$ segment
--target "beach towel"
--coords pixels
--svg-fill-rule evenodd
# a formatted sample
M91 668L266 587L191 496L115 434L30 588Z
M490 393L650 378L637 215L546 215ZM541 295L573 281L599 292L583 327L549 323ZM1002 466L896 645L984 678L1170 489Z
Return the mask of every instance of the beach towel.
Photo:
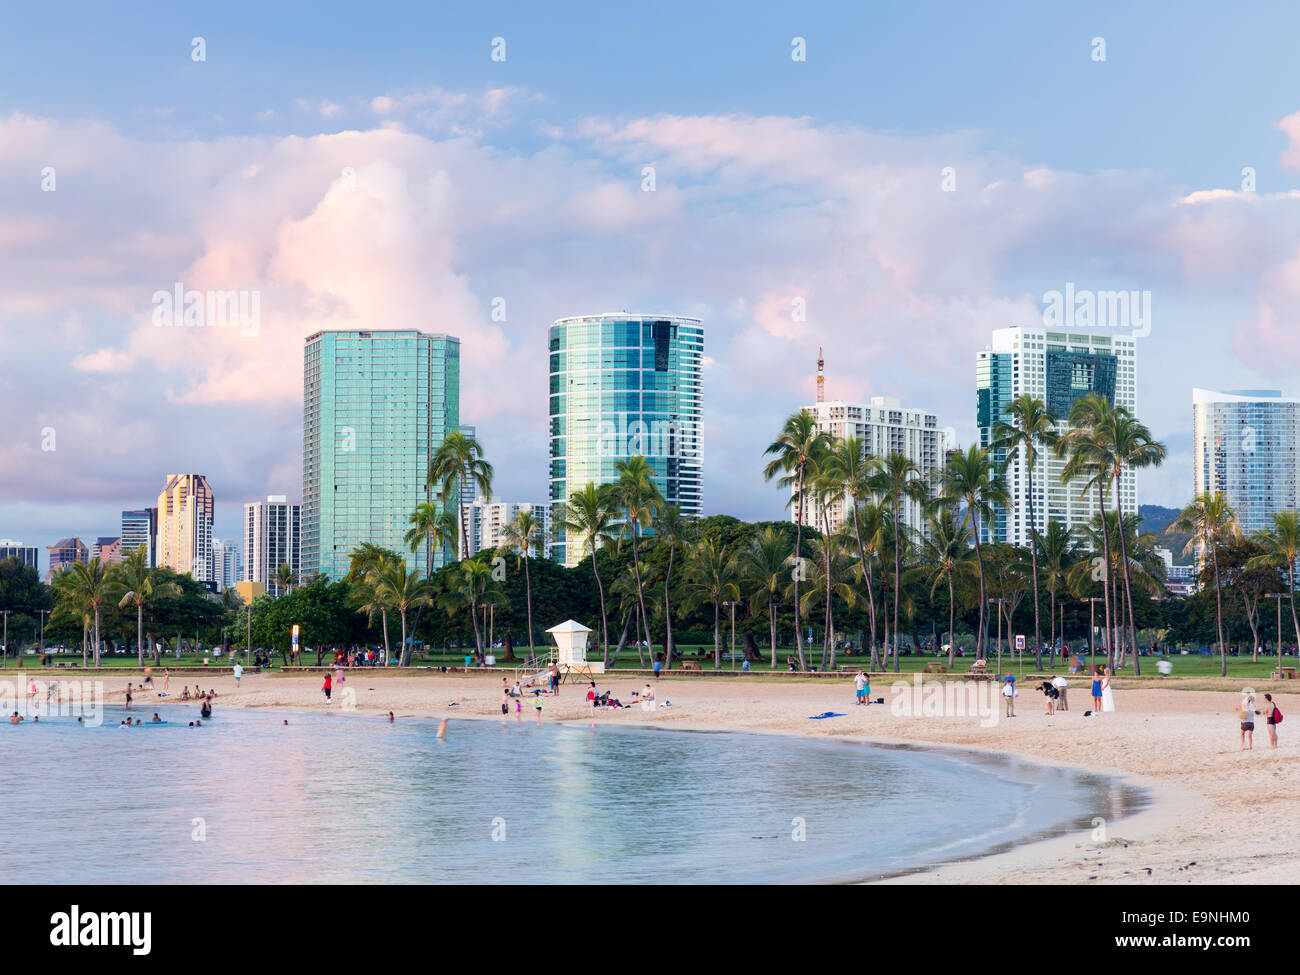
M829 718L846 716L842 713L826 712L818 715L809 716L809 720L819 720Z

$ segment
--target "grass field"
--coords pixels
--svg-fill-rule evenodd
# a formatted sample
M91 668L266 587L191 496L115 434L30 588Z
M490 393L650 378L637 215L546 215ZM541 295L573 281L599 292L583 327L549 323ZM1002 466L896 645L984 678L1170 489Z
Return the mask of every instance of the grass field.
M1171 661L1173 678L1219 678L1220 662L1217 656L1189 654L1166 657L1143 657L1141 663L1142 677L1160 677L1155 664L1162 659ZM1276 656L1262 654L1254 663L1249 656L1228 658L1228 678L1265 680L1276 667ZM1004 652L999 666L996 654L989 657L989 668L1002 673L1029 673L1037 670L1033 655L1017 657ZM437 653L417 656L412 662L414 666L465 667L464 654ZM715 672L712 646L679 646L679 652L706 672ZM946 662L946 657L920 656L902 656L899 662L899 674L919 673L928 665ZM160 667L203 667L205 654L168 655L161 659ZM101 656L101 667L129 670L138 666L136 655ZM634 650L625 649L614 670L643 670ZM497 651L496 668L502 670L521 667L528 653L525 647L522 653L516 648L516 661L508 661ZM836 656L837 667L855 668L864 665L869 658L861 655L846 656L841 653ZM53 654L54 664L65 663L68 669L81 666L81 653ZM970 669L972 657L956 658L952 673L961 674ZM22 670L40 671L38 656L24 655ZM806 651L807 663L815 668L820 664L821 648ZM779 649L777 671L785 672L790 649ZM303 653L298 663L307 666L315 665L315 654ZM765 672L772 669L764 662L751 662L751 671ZM1283 666L1300 667L1295 656L1283 656ZM1054 671L1065 674L1068 666L1057 656ZM724 650L721 671L731 672L732 665ZM207 653L210 666L221 666L226 662ZM1131 663L1118 671L1118 677L1133 675ZM17 670L17 660L11 656L6 663L9 672ZM735 670L740 671L742 660L737 655ZM274 669L281 665L278 656L273 659ZM1046 656L1043 671L1048 671Z

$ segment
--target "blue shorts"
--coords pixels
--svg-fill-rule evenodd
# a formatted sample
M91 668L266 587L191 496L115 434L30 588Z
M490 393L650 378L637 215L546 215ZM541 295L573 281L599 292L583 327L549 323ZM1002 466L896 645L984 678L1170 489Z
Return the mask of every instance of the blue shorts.
M856 691L856 696L859 698L864 698L867 692L865 688Z

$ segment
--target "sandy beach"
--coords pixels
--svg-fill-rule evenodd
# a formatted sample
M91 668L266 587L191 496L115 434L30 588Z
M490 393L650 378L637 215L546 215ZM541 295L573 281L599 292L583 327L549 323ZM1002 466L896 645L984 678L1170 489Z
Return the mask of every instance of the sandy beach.
M1103 842L1090 830L1033 843L993 856L953 864L891 881L909 883L1067 883L1162 884L1291 883L1300 871L1300 858L1293 849L1294 804L1300 797L1300 750L1287 720L1279 727L1280 747L1271 750L1262 717L1257 719L1254 751L1239 750L1236 690L1116 689L1116 712L1084 717L1091 704L1086 680L1072 679L1069 711L1047 716L1042 695L1023 683L1015 718L987 717L922 715L916 690L897 691L878 675L873 679L872 698L884 697L885 705L855 706L851 680L791 681L673 677L655 683L658 707L592 712L584 701L586 684L565 683L556 698L545 698L544 720L786 735L983 750L1120 777L1146 790L1153 800L1145 809L1107 825ZM513 672L409 676L362 669L347 672L347 680L334 690L333 710L356 716L397 715L499 720L503 676L514 682ZM218 691L216 708L271 708L289 711L324 710L321 674L247 674L238 689L232 676L204 675L201 687ZM627 702L646 679L597 679L597 687ZM147 719L156 692L136 692L134 706ZM106 687L109 704L121 703L125 681L110 680ZM166 704L175 704L185 680L173 677ZM1274 694L1288 718L1292 695ZM844 716L812 722L808 716L830 711ZM526 699L523 720L536 720ZM960 801L953 801L953 815L960 816Z

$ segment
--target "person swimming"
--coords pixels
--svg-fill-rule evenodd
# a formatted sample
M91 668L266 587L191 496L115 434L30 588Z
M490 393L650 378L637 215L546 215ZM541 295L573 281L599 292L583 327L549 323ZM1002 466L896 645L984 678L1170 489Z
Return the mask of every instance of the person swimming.
M212 714L212 709L210 704L206 699L202 704L200 713L202 718L210 718Z

